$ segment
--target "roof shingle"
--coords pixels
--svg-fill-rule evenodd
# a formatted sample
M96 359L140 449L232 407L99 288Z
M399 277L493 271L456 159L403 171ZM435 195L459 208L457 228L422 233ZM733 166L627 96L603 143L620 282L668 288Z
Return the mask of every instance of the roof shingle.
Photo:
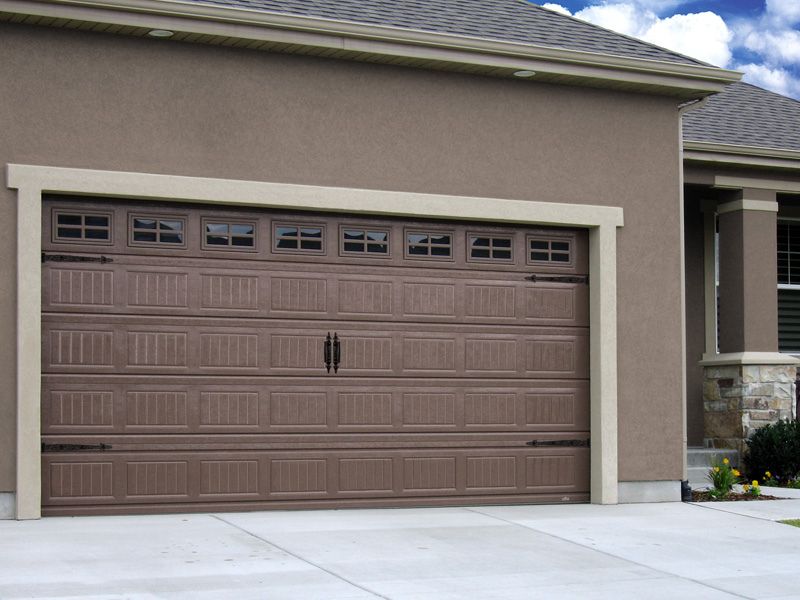
M195 3L253 10L284 15L312 17L347 22L474 37L499 41L513 42L540 46L689 65L707 65L702 62L677 53L540 7L525 0L188 0Z
M739 82L728 85L723 92L710 97L703 108L687 113L683 119L684 141L690 141L800 151L800 101L792 99L747 83Z

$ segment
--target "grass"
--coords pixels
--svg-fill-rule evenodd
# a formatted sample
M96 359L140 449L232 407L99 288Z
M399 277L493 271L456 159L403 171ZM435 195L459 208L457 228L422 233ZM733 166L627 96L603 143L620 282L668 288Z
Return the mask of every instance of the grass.
M800 527L800 519L787 519L789 520L783 520L778 522L797 527Z

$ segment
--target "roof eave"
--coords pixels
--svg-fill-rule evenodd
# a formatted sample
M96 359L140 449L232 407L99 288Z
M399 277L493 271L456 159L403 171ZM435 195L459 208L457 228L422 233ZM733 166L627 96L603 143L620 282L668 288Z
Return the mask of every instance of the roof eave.
M662 89L686 98L701 97L723 90L724 86L741 78L741 73L714 67L626 57L409 29L272 13L234 7L214 6L174 0L4 0L2 10L6 12L111 24L258 40L351 52L521 70L569 78L633 84L658 92Z
M686 140L683 145L684 149L683 156L685 161L697 163L711 163L750 167L790 170L800 171L800 151L795 150L728 144L724 144Z

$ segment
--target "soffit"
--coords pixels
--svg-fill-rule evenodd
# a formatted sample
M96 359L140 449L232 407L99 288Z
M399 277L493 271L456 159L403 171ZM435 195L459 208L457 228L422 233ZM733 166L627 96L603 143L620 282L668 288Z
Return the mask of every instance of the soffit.
M287 17L209 7L195 3L180 3L181 11L188 5L202 11L205 17L189 16L174 11L154 13L153 8L178 4L148 0L140 0L142 8L123 10L118 3L111 5L73 0L58 2L34 2L27 0L9 0L0 14L0 21L140 37L145 37L152 28L166 28L176 33L169 40L153 40L153 43L196 43L292 54L298 54L498 77L512 78L515 71L526 68L537 72L535 77L519 84L539 82L604 88L623 91L665 95L681 99L699 98L720 90L729 82L738 79L740 74L698 64L684 64L575 51L425 32L414 32L384 27L376 29L366 25L312 20L307 23L305 18ZM263 20L256 22L247 21L257 17Z

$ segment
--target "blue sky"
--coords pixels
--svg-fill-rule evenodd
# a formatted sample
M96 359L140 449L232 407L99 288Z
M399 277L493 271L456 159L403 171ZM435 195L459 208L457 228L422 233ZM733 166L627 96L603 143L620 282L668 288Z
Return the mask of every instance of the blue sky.
M800 100L800 0L555 0L551 2L538 1L543 6L677 51L715 65L744 72L744 80Z

